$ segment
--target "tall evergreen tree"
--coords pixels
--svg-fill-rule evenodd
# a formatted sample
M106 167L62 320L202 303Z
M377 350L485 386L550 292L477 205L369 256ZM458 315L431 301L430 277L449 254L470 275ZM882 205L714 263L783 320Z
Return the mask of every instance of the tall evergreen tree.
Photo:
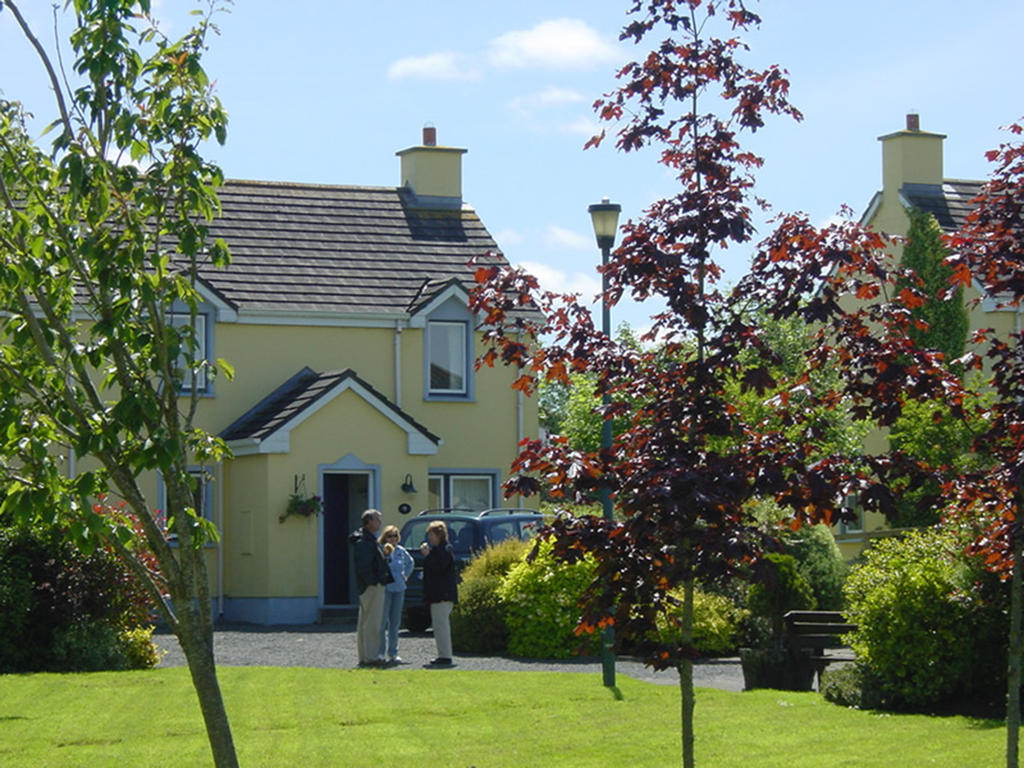
M911 307L910 336L916 347L942 352L947 364L956 370L954 362L965 353L969 321L961 286L951 288L952 269L946 261L948 254L941 228L933 215L912 207L907 212L910 223L900 265L918 278L914 286L921 296L921 305ZM939 400L913 404L892 428L891 437L894 447L918 458L933 466L955 466L962 470L970 461L971 431L960 421L951 417L947 405ZM892 522L898 527L921 527L937 523L941 515L941 501L937 485L930 483L918 488L908 488L898 501L899 512ZM922 503L926 497L935 500L934 504ZM910 281L903 281L904 288Z
M910 224L901 260L901 266L913 272L920 282L918 288L925 298L921 306L912 308L911 315L917 323L911 326L911 337L918 348L940 350L949 362L964 355L968 330L968 313L964 303L962 286L951 289L952 268L946 263L947 251L940 226L933 215L912 207L907 211Z

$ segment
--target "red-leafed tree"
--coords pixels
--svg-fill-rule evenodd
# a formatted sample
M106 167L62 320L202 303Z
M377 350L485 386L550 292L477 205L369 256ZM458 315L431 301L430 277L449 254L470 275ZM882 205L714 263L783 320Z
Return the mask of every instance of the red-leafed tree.
M977 422L986 426L974 441L974 451L987 459L982 469L963 473L946 483L945 490L961 515L988 524L984 534L974 543L973 551L985 557L986 565L1011 581L1011 597L1008 664L1006 765L1018 767L1021 683L1022 629L1022 565L1024 558L1024 333L1018 330L998 336L992 328L978 331L973 339L978 348L971 360L977 369L986 361L986 388L990 399L979 402ZM1008 129L1016 138L987 154L996 167L966 222L950 243L955 253L951 260L960 284L967 285L971 280L988 296L1019 312L1024 298L1024 143L1018 138L1024 131L1024 119Z
M524 443L506 490L529 494L548 484L556 496L589 495L605 487L613 493L621 521L561 516L549 530L557 554L568 561L592 554L598 573L581 606L580 632L610 626L655 668L677 667L681 687L683 764L693 766L692 612L694 583L754 571L771 540L756 527L748 510L753 500L769 497L791 511L793 524L839 520L849 499L889 514L893 509L892 480L925 469L902 457L831 452L822 413L831 411L889 426L899 416L905 398L948 396L954 413L959 413L961 393L936 354L917 350L909 339L910 310L922 297L912 286L896 289L897 270L885 255L885 238L848 222L817 230L802 215L780 218L776 232L753 248L753 173L763 161L740 146L741 133L759 129L770 115L801 117L788 100L788 83L781 69L751 70L737 62L746 46L735 37L717 38L709 31L719 24L731 35L752 29L760 20L738 0L637 1L621 38L643 42L657 34L669 34L642 59L619 70L620 87L594 105L602 119L620 123L615 144L624 153L658 147L660 162L676 172L681 190L623 226L623 240L607 267L606 301L656 299L665 308L654 315L648 341L659 339L658 349L623 348L596 330L587 309L574 298L539 292L535 278L516 270L480 269L473 305L485 314L489 348L479 364L512 363L524 370L517 386L528 390L539 380L564 380L575 371L594 375L597 399L611 395L601 414L627 423L609 451L583 452L561 441ZM800 369L786 377L755 318L801 319L817 334ZM714 255L729 246L756 250L750 273L732 290L723 289ZM652 630L682 587L682 642L665 643ZM773 406L753 418L735 403L736 382ZM842 370L829 387L810 386L815 370ZM532 303L544 320L519 310Z

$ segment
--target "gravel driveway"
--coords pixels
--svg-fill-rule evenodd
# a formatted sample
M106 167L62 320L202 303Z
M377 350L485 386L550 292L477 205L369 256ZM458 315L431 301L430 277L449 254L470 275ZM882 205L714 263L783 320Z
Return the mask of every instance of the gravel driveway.
M335 668L353 668L357 663L354 630L330 625L277 626L225 625L215 631L215 651L218 664L230 666L261 666ZM455 655L455 668L463 670L522 670L572 672L601 675L600 659L591 658L560 661L472 655ZM741 692L743 683L739 660L734 658L699 661L694 667L694 685ZM437 653L431 633L410 633L403 630L399 643L399 654L405 662L394 669L422 668ZM619 658L616 662L616 674L664 685L678 685L679 679L675 670L656 672L629 658ZM185 666L184 657L175 637L167 632L158 630L154 635L154 641L166 653L158 667Z

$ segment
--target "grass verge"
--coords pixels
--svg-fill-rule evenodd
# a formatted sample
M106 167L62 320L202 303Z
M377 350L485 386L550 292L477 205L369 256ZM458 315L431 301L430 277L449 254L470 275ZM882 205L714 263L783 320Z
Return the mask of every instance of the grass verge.
M332 670L289 668L221 667L220 676L242 766L410 766L499 768L528 766L660 766L680 764L678 690L621 677L616 691L602 688L599 676L574 673L401 670ZM198 708L185 668L166 668L136 672L0 676L0 764L8 768L51 766L205 766L211 763ZM759 767L979 766L999 764L1005 743L1001 722L963 718L892 715L847 710L826 703L817 694L764 691L736 693L699 688L696 713L696 758L700 766L755 765Z

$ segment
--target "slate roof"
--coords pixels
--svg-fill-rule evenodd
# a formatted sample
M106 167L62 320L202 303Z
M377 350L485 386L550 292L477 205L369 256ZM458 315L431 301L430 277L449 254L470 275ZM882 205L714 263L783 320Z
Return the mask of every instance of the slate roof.
M273 391L223 431L220 436L226 441L246 439L264 440L318 404L321 399L328 396L343 382L352 381L358 384L377 400L381 406L391 411L411 427L436 444L440 442L440 438L410 416L350 369L319 373L305 367Z
M201 269L201 277L221 298L240 311L268 311L404 313L455 278L470 289L473 270L466 264L471 257L499 249L473 210L465 205L461 210L415 208L411 194L402 188L316 185L230 180L219 191L223 212L211 225L212 235L226 239L233 257L230 267Z
M933 214L943 230L947 232L954 232L963 224L967 214L973 207L970 201L982 191L983 182L968 180L944 180L941 186L926 184L904 184L900 191L904 198L914 207Z

